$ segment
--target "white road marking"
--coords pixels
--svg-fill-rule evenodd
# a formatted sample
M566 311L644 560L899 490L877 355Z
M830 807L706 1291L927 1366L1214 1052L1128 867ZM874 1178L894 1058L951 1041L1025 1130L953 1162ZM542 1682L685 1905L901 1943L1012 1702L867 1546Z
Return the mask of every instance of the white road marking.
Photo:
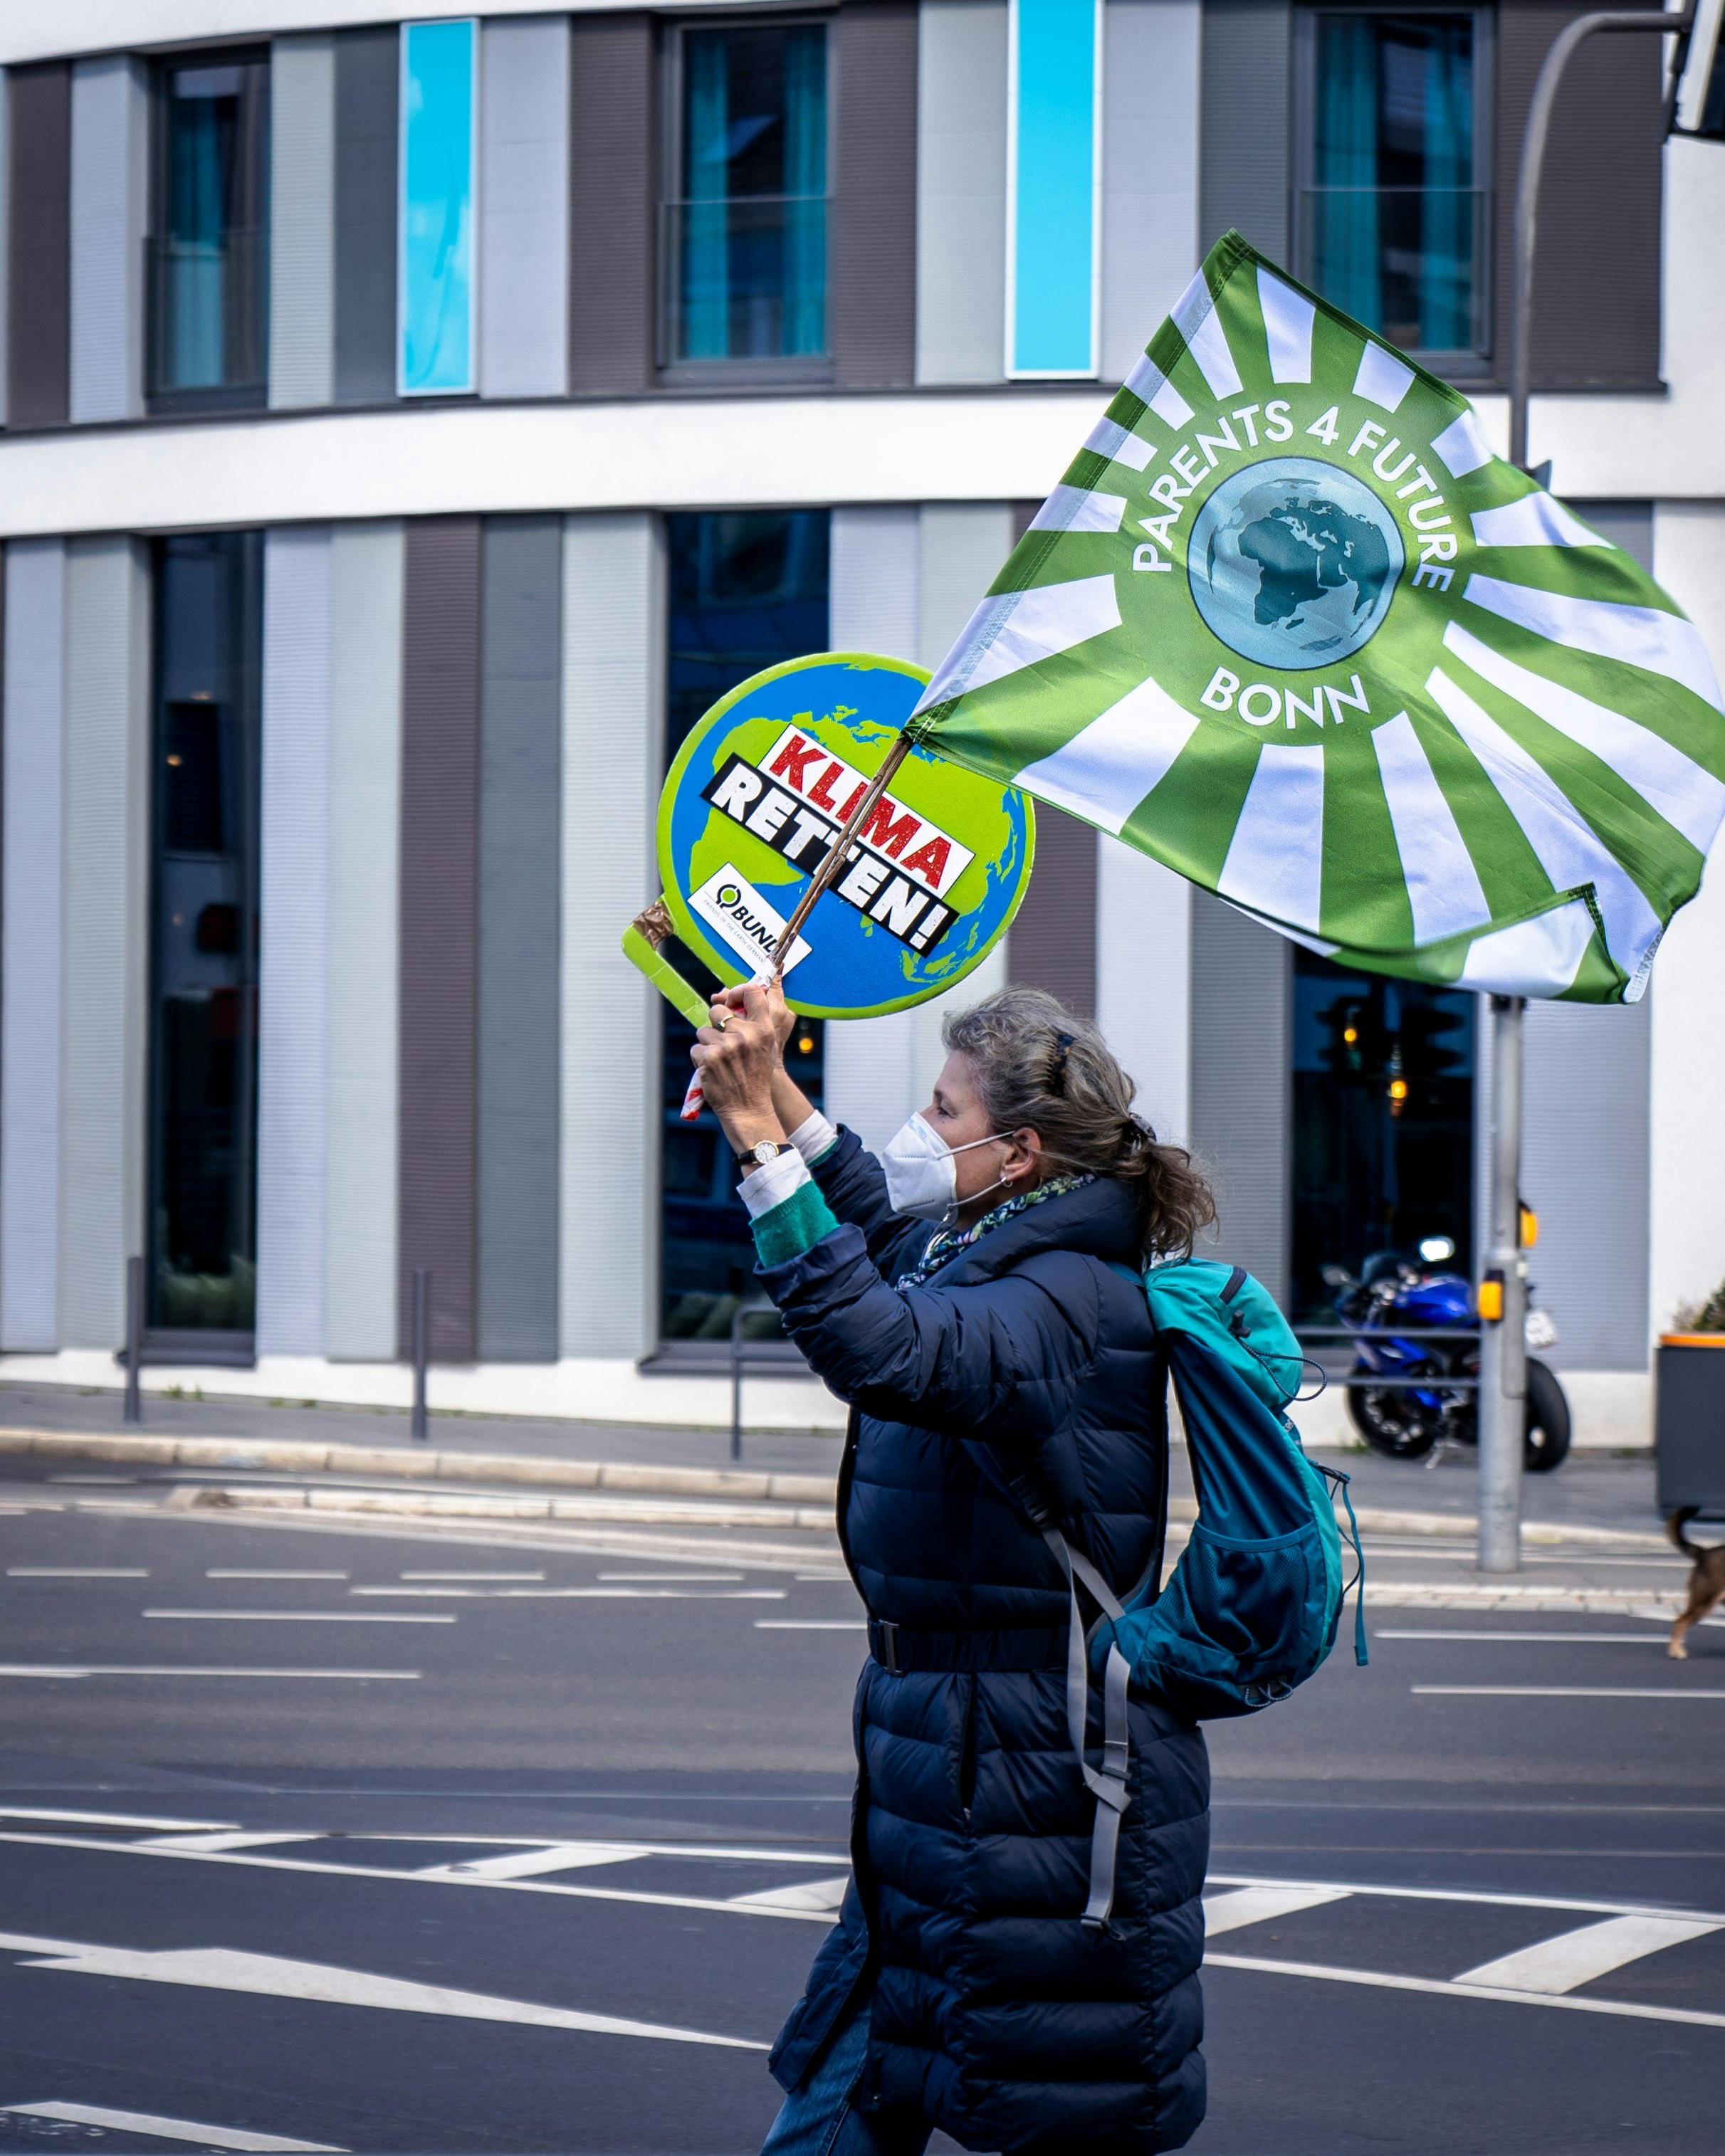
M257 2153L257 2156L346 2156L346 2152L333 2144L322 2144L146 2113L63 2102L0 2106L0 2112L123 2131L160 2139L193 2142L202 2148Z
M341 1967L219 1948L149 1951L64 1940L50 1941L0 1933L0 1948L33 1956L20 1966L52 1972L114 1977L340 2005L764 2051L771 2047L764 2043L606 2015L590 2014L420 1983Z
M715 1591L634 1587L516 1588L399 1586L364 1586L349 1589L352 1595L376 1598L485 1599L625 1599L760 1600L787 1599L788 1589L730 1589ZM393 1621L455 1621L451 1620L397 1620Z
M223 1866L239 1866L346 1878L366 1878L509 1892L533 1893L651 1907L691 1909L720 1913L750 1913L796 1921L832 1922L829 1913L734 1902L720 1898L576 1886L553 1881L493 1879L438 1869L424 1873L381 1866L365 1866L244 1853L210 1853L73 1836L0 1833L0 1842L110 1852L117 1849L131 1855Z
M278 1580L342 1582L349 1578L347 1572L251 1568L210 1568L203 1575L212 1580Z
M189 1832L233 1828L236 1823L90 1811L24 1808L0 1805L0 1818L80 1825L103 1825L162 1832L180 1830Z
M1206 1955L1206 1966L1439 1995L1455 1999L1485 2000L1725 2029L1725 2014L1637 2005L1497 1987L1479 1986L1346 1968L1231 1955Z
M848 1573L841 1572L825 1572L815 1573L805 1572L794 1574L793 1578L798 1584L853 1584Z
M627 1583L649 1584L741 1584L746 1576L740 1573L640 1573L602 1572L596 1576L599 1583L610 1584Z
M497 1599L650 1599L706 1600L751 1600L788 1599L788 1589L732 1589L688 1591L680 1588L596 1586L591 1587L499 1589Z
M44 1834L0 1833L0 1843L78 1849L314 1874L451 1886L830 1923L834 1912L785 1906L765 1895L726 1900L569 1885L542 1879L483 1876L451 1868L412 1871L240 1853L208 1853L176 1847ZM1641 1906L1554 1897L1325 1881L1296 1882L1246 1876L1212 1874L1209 1884L1322 1893L1326 1900L1355 1896L1671 1919L1674 1913ZM1427 1991L1459 1997L1499 1997L1520 2003L1567 2005L1593 2010L1725 2027L1725 2016L1553 1997L1547 1994L1312 1965L1212 1955L1214 1965ZM806 1864L822 1861L818 1854L695 1845L640 1845L641 1854L690 1855ZM1684 1912L1684 1921L1725 1930L1725 1912ZM367 1840L403 1839L367 1835Z
M454 1614L272 1610L244 1610L211 1609L146 1609L141 1614L144 1618L156 1620L236 1621L270 1621L454 1625L459 1620Z
M0 1664L0 1678L44 1679L82 1679L95 1677L287 1679L372 1681L418 1681L424 1674L418 1671L259 1668L182 1666L38 1666Z
M1568 1993L1625 1965L1667 1948L1724 1929L1718 1922L1667 1917L1616 1917L1544 1940L1463 1972L1453 1980L1458 1984L1497 1987L1552 1994Z
M1725 1927L1725 1912L1696 1910L1676 1911L1640 1903L1532 1896L1507 1892L1329 1881L1296 1882L1332 1887L1340 1895L1568 1912L1584 1914L1666 1917L1678 1915ZM1281 1887L1293 1882L1257 1876L1210 1873L1207 1885Z
M548 1845L541 1838L361 1831L346 1837L351 1840L386 1843L445 1844L488 1848L542 1851L548 1847L616 1850L627 1849L634 1857L655 1856L692 1857L814 1866L848 1863L848 1856L840 1851L799 1849L788 1850L696 1842L677 1844L576 1840Z
M146 1578L151 1576L148 1568L84 1567L7 1567L6 1577L16 1578Z
M1662 1646L1667 1643L1668 1628L1662 1631L1632 1634L1581 1631L1550 1632L1479 1630L1425 1630L1374 1629L1373 1637L1383 1640L1418 1641L1460 1641L1479 1640L1500 1643L1585 1643L1631 1644Z
M1725 1700L1725 1689L1691 1689L1671 1686L1656 1687L1613 1687L1421 1685L1409 1687L1414 1694L1511 1697L1609 1698Z
M1204 1901L1205 1933L1213 1938L1227 1932L1348 1898L1344 1890L1291 1885L1285 1887L1250 1887L1235 1889Z
M422 1868L418 1876L432 1877L449 1873L461 1876L506 1879L533 1876L546 1873L604 1866L636 1860L649 1852L638 1845L587 1842L515 1851L501 1855Z
M867 1621L864 1619L845 1619L842 1620L763 1620L756 1621L755 1629L809 1630L867 1631Z
M449 1582L542 1582L547 1575L542 1571L495 1572L463 1571L403 1571L398 1575L403 1581Z
M732 1906L760 1909L793 1910L809 1912L836 1912L841 1905L850 1883L850 1874L839 1877L795 1883L781 1888L762 1890L732 1897Z
M218 1852L254 1847L264 1847L316 1841L328 1838L321 1833L229 1831L195 1833L153 1836L141 1843L139 1846Z

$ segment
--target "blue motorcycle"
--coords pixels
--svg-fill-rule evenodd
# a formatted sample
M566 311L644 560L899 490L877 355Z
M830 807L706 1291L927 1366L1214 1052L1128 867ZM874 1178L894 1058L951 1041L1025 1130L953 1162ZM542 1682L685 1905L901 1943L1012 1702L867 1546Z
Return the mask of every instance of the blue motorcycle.
M1475 1388L1445 1381L1477 1378L1480 1366L1479 1327L1471 1283L1461 1276L1436 1269L1455 1253L1450 1239L1435 1236L1421 1245L1416 1260L1396 1250L1376 1253L1365 1260L1358 1281L1339 1265L1326 1265L1321 1276L1332 1291L1339 1322L1354 1330L1355 1361L1346 1385L1350 1418L1370 1449L1389 1458L1435 1460L1443 1445L1477 1445L1477 1403ZM1530 1472L1548 1472L1559 1466L1570 1448L1571 1428L1568 1404L1555 1373L1530 1354L1527 1364L1524 1465ZM1543 1312L1529 1312L1529 1344L1548 1345L1557 1334ZM1372 1376L1428 1383L1373 1385ZM1435 1339L1416 1337L1432 1329L1459 1337Z

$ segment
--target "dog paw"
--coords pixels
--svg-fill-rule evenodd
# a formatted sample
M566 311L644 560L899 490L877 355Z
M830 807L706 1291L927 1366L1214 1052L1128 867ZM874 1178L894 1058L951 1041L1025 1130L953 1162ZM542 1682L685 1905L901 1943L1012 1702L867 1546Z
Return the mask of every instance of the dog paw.
M1679 1642L1672 1642L1668 1648L1669 1657L1672 1659L1683 1660L1687 1658L1686 1647Z

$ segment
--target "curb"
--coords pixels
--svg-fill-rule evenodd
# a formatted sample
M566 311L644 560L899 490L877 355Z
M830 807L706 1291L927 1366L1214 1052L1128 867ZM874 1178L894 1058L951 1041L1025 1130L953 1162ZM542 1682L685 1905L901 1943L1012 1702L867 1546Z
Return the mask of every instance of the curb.
M805 1520L783 1510L737 1521L706 1509L692 1516L691 1524L833 1527L835 1478L738 1469L677 1468L528 1456L295 1442L44 1432L0 1428L0 1452L162 1466L353 1475L422 1482L516 1483L668 1497L686 1496L822 1509ZM1357 1507L1361 1531L1445 1539L1474 1538L1478 1530L1474 1516ZM1663 1533L1527 1520L1522 1526L1522 1541L1536 1545L1607 1545L1666 1551L1671 1546ZM1177 1498L1170 1502L1169 1520L1190 1525L1198 1517L1194 1501ZM323 1493L283 1492L278 1502L287 1508L328 1502ZM385 1511L394 1501L382 1492L358 1506L343 1491L341 1509ZM525 1500L526 1511L500 1511L497 1517L545 1517L547 1500ZM478 1501L464 1498L418 1509L475 1512ZM607 1506L589 1513L561 1512L549 1517L622 1519L625 1515ZM639 1517L670 1524L671 1515L653 1510ZM251 1505L262 1493L247 1491L244 1501Z
M713 1502L703 1505L660 1500L494 1496L485 1492L373 1491L337 1487L321 1489L219 1488L182 1486L171 1492L164 1508L170 1511L303 1512L481 1520L524 1520L638 1525L817 1530L835 1535L835 1522L830 1507Z
M295 1442L42 1432L0 1428L0 1451L152 1465L352 1474L421 1481L520 1482L553 1486L762 1501L778 1503L833 1504L836 1480L816 1476L732 1470L685 1469L526 1456Z

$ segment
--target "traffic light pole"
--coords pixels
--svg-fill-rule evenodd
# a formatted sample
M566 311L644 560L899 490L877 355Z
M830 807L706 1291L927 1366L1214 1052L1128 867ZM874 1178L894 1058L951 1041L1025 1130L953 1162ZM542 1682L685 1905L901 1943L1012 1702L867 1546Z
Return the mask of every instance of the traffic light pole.
M1492 1090L1488 1239L1481 1292L1481 1340L1477 1414L1479 1477L1477 1564L1482 1573L1514 1573L1519 1569L1521 1491L1525 1427L1527 1289L1521 1235L1520 1175L1524 998L1495 995L1489 998ZM1568 63L1585 40L1596 33L1656 33L1676 38L1665 102L1665 127L1669 130L1696 13L1692 2L1683 12L1605 12L1581 16L1562 30L1549 49L1535 87L1523 138L1514 220L1514 300L1509 389L1509 459L1518 469L1528 470L1528 407L1531 377L1532 300L1539 183L1556 97Z
M1479 1484L1477 1565L1483 1573L1515 1573L1520 1564L1520 1517L1526 1394L1526 1260L1521 1247L1520 1168L1524 999L1495 994L1488 999L1492 1081L1488 1237L1481 1291L1481 1338L1477 1432Z

